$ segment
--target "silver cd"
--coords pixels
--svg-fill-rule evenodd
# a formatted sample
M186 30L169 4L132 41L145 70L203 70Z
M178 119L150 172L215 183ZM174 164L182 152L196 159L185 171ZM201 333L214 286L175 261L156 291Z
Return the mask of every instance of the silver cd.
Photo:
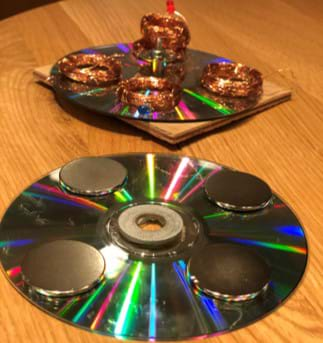
M15 199L5 213L0 226L0 262L11 284L34 305L56 318L83 329L109 336L125 339L167 341L204 338L238 329L259 320L282 304L291 294L301 280L307 261L307 243L302 225L284 201L274 192L267 207L252 212L244 213L222 209L209 199L204 186L210 176L230 169L213 162L167 154L123 154L108 157L119 163L127 172L127 180L111 193L99 197L75 195L60 185L60 169L54 171L32 184ZM37 247L44 246L50 242L68 240L86 243L99 253L93 256L104 256L104 271L102 279L92 268L92 263L85 265L91 272L86 293L61 297L59 293L48 296L45 292L39 292L23 277L22 266ZM48 263L44 261L38 275L35 260L31 258L30 262L37 280ZM253 266L264 269L258 279ZM225 256L228 245L236 256ZM144 230L138 238L131 230ZM151 229L159 234L145 235ZM237 273L229 273L229 264ZM253 261L253 256L259 256L259 262ZM62 275L54 274L53 280ZM241 272L240 267L250 269Z
M122 103L117 95L118 83L103 87L90 86L71 80L59 73L58 63L52 68L51 75L54 81L53 85L58 100L62 105L71 104L91 112L128 119L159 122L190 122L230 118L235 115L252 108L258 103L260 97L227 97L215 95L201 86L201 78L203 70L208 63L231 61L213 54L193 49L187 49L185 63L173 65L171 75L180 74L181 99L175 107L165 112L152 110L146 103L139 106L133 106ZM74 52L69 55L78 54L105 54L109 56L123 54L119 58L122 64L122 73L120 81L128 79L134 76L151 76L146 61L136 59L132 53L133 44L118 43L114 45L95 47L89 48ZM155 92L153 90L146 89L142 92Z

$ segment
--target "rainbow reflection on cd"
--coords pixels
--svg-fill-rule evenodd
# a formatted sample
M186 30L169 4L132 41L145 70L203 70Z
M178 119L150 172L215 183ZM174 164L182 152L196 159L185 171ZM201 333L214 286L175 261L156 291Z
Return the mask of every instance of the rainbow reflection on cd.
M217 335L243 327L261 318L272 311L291 295L303 275L307 260L307 244L303 228L288 206L276 195L265 209L250 214L226 211L218 207L207 198L203 187L207 178L227 168L211 162L180 156L148 153L110 156L128 170L128 178L120 189L104 197L86 197L73 195L60 187L55 171L30 186L10 205L2 220L0 234L0 261L12 285L35 305L55 317L83 329L113 337L148 341L198 339ZM86 242L100 251L106 262L106 268L103 280L89 292L75 296L56 299L45 297L30 289L22 277L21 263L29 250L42 243L58 239L71 239ZM206 244L231 243L251 249L268 261L272 269L271 280L260 296L249 296L247 301L233 302L229 299L217 300L200 291L191 283L187 266L192 254L198 254ZM184 232L180 238L180 242L162 249L158 246L154 251L131 242L124 243L124 238L110 236L118 230L108 230L113 218L124 211L142 204L152 204L166 207L180 215L184 223ZM186 104L180 103L179 107L182 111ZM120 49L125 50L130 47L120 45ZM190 244L185 244L188 236Z

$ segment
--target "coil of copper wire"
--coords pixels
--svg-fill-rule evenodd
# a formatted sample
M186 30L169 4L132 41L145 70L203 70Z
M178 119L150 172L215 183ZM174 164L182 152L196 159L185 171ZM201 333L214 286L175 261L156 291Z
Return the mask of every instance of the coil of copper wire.
M253 107L258 103L259 97L257 96L239 97L227 96L223 96L212 93L204 88L200 88L199 90L199 94L205 97L210 99L227 109L236 113L238 113L244 111Z
M121 74L121 62L116 58L119 56L111 56L103 54L93 54L77 53L65 57L58 61L58 66L59 72L71 80L92 86L106 86L119 81Z
M161 77L164 77L174 83L181 83L185 77L186 72L184 63L168 63L164 66ZM140 69L140 74L144 76L154 76L153 72L154 70L154 62L150 63L152 64L146 64L141 66Z
M142 77L135 77L122 81L119 86L117 92L120 101L125 104L137 107L143 106L147 106L151 108L151 110L165 112L172 110L178 103L181 97L181 88L177 85L164 78L148 77L140 76Z
M214 93L223 96L240 97L259 96L262 92L262 88L263 80L260 72L245 65L238 63L226 63L222 62L220 63L212 63L207 65L204 70L201 79L202 86Z
M147 44L147 42L143 39L142 39L135 41L133 44L133 53L135 57L144 60L149 61L152 59L151 54L152 50L156 47L153 47ZM183 61L185 58L186 49L174 50L168 49L164 49L165 58L167 62Z
M163 48L175 50L182 49L186 48L189 43L190 39L190 35L189 30L187 25L183 19L177 16L172 16L168 14L164 15L152 13L144 15L141 21L141 30L144 39L148 44L152 46L156 46L158 38L161 38L163 43Z
M156 48L158 40L162 41L162 46L169 60L183 60L185 56L185 50L190 40L190 34L187 23L182 18L178 16L166 14L164 15L153 13L144 15L141 21L141 30L143 38L135 42L134 43L134 54L138 57L146 51Z
M72 80L68 78L63 75L60 78L58 74L54 79L55 85L60 88L59 89L74 93L76 93L83 96L94 97L100 97L105 95L110 91L112 86L107 86L103 87L93 86L78 82Z

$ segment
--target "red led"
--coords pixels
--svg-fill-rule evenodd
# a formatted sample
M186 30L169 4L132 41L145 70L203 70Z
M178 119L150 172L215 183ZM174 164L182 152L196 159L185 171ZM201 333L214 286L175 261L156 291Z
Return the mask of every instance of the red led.
M175 8L174 1L172 0L167 0L166 2L167 8L167 12L170 14L174 14L175 10Z

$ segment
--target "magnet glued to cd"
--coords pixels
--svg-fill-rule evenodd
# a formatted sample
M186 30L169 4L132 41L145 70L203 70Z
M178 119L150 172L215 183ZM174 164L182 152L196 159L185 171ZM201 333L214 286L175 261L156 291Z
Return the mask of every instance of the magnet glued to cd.
M58 240L40 245L30 250L24 258L21 266L23 278L28 285L37 292L46 296L62 297L75 295L86 292L93 288L103 277L105 269L105 261L100 252L93 247L85 243L79 241L65 240Z
M86 157L84 158L76 159L63 166L59 174L59 181L61 186L69 191L69 192L82 195L99 196L108 194L119 188L123 184L127 177L127 170L122 164L112 159L105 157Z
M192 256L189 262L188 269L188 273L195 288L209 296L222 300L231 301L243 301L253 299L268 287L271 272L270 268L264 259L260 256L247 248L232 244L218 243L220 244L213 244L203 248L198 254Z
M269 186L264 181L253 175L241 172L229 170L222 170L222 171L211 176L207 180L205 186L205 192L210 200L220 207L227 210L247 212L262 209L268 205L272 197L272 192Z

